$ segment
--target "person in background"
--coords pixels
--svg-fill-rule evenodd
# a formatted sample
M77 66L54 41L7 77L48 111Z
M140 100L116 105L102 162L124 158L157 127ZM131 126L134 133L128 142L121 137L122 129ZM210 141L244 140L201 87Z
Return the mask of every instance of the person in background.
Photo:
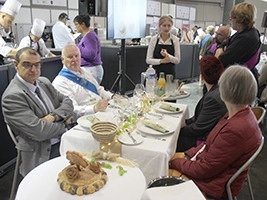
M146 63L153 66L159 78L159 72L164 72L166 76L166 74L172 74L175 78L175 64L179 63L181 58L180 53L180 46L179 39L170 32L173 25L173 23L172 19L168 16L163 16L159 19L158 26L158 30L159 30L158 34L152 37L148 47L146 59Z
M205 141L207 136L220 119L224 116L227 111L225 105L220 96L218 81L220 77L224 70L222 63L213 55L208 55L203 57L200 61L200 73L204 83L207 88L207 93L201 98L196 107L194 116L191 118L185 120L185 126L181 128L178 140L177 147L177 152L185 151L193 147L197 146L197 141Z
M204 52L203 56L208 55L214 55L216 54L216 50L221 47L221 45L229 39L231 35L231 28L228 26L220 26L216 32L214 39L214 40L213 44L209 45L210 46L206 45L211 43L209 42L208 42L205 44L203 52ZM209 40L213 40L212 36Z
M5 4L1 7L0 14L0 65L4 64L4 62L3 58L5 57L9 57L14 58L16 54L17 51L18 50L11 47L7 46L6 42L3 38L10 30L10 28L14 19L15 19L16 14L18 13L22 4L19 2L15 0L6 0Z
M226 194L225 187L228 181L233 175L255 152L261 144L262 135L255 116L250 106L255 100L257 92L257 84L253 75L245 66L235 65L226 69L221 76L219 82L219 88L221 97L227 108L228 112L217 124L208 135L206 142L183 153L177 153L169 163L169 175L178 176L184 175L193 180L202 192L207 198L218 199L227 199ZM231 188L233 196L238 196L248 173L247 169L241 173L237 179L232 183Z
M260 35L260 40L262 44L267 44L267 37L264 32L261 32Z
M181 43L192 43L193 41L193 35L189 28L187 26L183 26L182 29L182 34Z
M18 49L20 49L26 47L30 47L34 49L39 53L41 57L52 57L56 56L52 53L50 51L46 46L44 41L42 38L43 32L46 24L43 20L36 18L34 21L33 25L28 36L25 36L20 42Z
M171 34L176 35L174 36L178 37L178 32L179 32L178 28L177 28L173 25L171 29ZM168 16L173 20L173 16L169 14Z
M259 49L261 45L259 31L253 26L255 22L256 14L256 7L253 5L245 2L234 5L230 12L230 20L232 24L232 28L237 32L229 38L225 46L218 48L215 55L223 64L226 69L229 65L237 64L244 65L248 67L253 73L256 79L257 77L257 72L255 67L258 62L259 58L259 53L260 53ZM251 63L250 59L254 59Z
M94 31L90 31L90 16L88 15L79 15L75 17L73 21L75 25L77 32L81 33L82 37L81 41L79 42L78 47L80 49L81 55L81 66L85 69L92 74L99 84L101 83L103 78L104 72L102 65L101 54L101 46L100 41L97 35Z
M68 96L73 102L74 107L74 111L78 117L82 116L86 114L90 114L105 110L107 108L109 99L112 99L113 94L107 91L105 91L103 87L99 85L91 73L84 68L80 67L81 63L81 55L78 47L73 44L65 46L62 50L62 58L63 68L56 77L53 82L54 87L60 92Z
M204 48L207 42L209 43L207 44L208 46L212 44L213 43L213 39L209 40L211 38L213 38L213 35L215 31L215 27L211 25L207 27L205 31L206 33L206 34L200 42L200 56L202 57L204 53Z
M51 158L59 156L59 139L66 130L66 127L72 123L73 115L73 108L72 101L67 97L57 91L46 77L40 77L41 67L41 58L37 51L29 47L26 47L19 50L16 55L14 63L17 73L6 89L2 97L2 109L4 118L11 128L18 141L16 148L20 149L21 153L21 159L20 172L22 176L24 176L37 166Z
M74 44L75 42L73 35L72 36L71 32L66 24L67 24L67 20L70 20L67 14L65 13L61 13L58 18L58 21L54 24L52 28L52 32L53 40L55 47L56 48L62 49L63 48L67 45L70 44Z

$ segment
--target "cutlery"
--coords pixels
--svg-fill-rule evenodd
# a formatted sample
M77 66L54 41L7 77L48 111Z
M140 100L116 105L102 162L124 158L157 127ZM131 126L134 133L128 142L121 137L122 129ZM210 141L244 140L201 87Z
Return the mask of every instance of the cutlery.
M158 117L159 119L163 119L164 115L162 114L150 112L147 113L147 114Z
M141 137L150 139L154 139L162 141L166 141L166 139L164 138L157 137L153 136L155 137L151 136L148 136L137 131L136 133L140 135Z
M137 141L136 140L132 135L128 129L126 129L126 131L129 137L130 137L134 144L137 144Z

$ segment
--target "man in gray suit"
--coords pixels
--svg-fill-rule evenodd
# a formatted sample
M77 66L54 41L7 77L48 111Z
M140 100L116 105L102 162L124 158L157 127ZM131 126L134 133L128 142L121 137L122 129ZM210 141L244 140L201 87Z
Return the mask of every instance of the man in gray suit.
M17 148L21 150L22 162L20 166L20 173L24 176L34 168L40 164L48 160L54 156L53 151L58 152L59 137L65 132L67 126L72 123L73 115L73 107L72 102L68 97L63 95L56 90L48 79L44 77L40 77L41 59L37 51L29 47L25 47L17 52L14 64L17 72L14 78L6 89L2 97L2 107L4 118L11 128L18 141Z

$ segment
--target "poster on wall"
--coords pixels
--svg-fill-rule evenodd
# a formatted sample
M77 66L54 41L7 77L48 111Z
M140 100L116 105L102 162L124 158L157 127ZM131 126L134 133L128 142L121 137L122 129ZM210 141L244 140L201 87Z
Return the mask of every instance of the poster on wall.
M147 15L161 16L161 4L160 2L152 1L148 0L147 3Z
M32 5L42 5L47 6L47 5L51 6L55 6L66 7L67 5L67 4L66 0L32 0Z
M194 8L190 7L190 15L189 20L191 21L195 21L196 17L196 8Z
M181 6L177 6L176 9L176 17L182 19L188 19L189 21L190 11L190 7Z

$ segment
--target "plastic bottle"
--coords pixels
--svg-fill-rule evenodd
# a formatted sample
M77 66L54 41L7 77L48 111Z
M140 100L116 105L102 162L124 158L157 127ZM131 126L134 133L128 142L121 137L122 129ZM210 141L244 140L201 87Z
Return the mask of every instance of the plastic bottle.
M160 76L157 83L157 95L160 96L164 95L165 93L166 82L164 74L164 72L160 72Z
M146 83L145 88L146 86L146 91L148 98L153 98L154 96L154 91L156 83L156 73L153 67L151 66L153 65L149 65L149 68L147 68L146 73Z

